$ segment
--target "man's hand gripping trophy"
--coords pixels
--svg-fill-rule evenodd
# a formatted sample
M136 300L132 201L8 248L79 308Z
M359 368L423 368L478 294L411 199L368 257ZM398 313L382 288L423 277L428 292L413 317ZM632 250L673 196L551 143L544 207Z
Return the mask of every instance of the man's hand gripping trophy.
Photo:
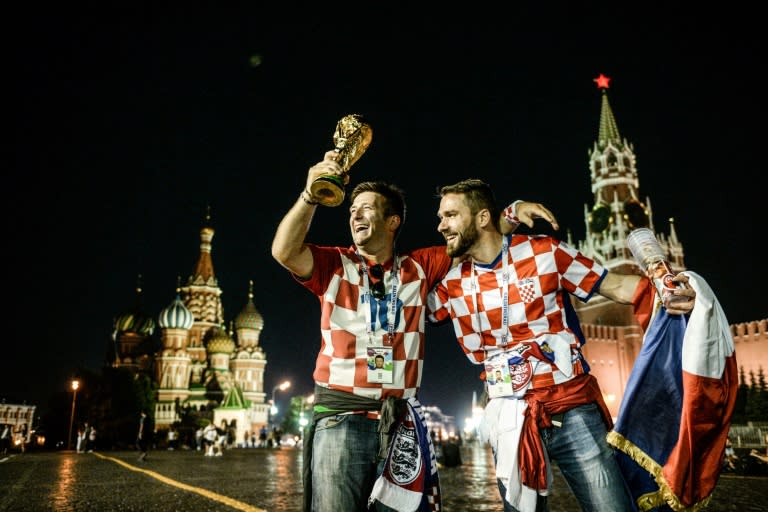
M337 206L342 203L345 196L345 186L349 181L349 169L359 159L369 146L372 139L372 129L357 113L343 117L337 124L333 139L335 149L325 153L324 160L311 168L306 187L307 193L311 202L327 206Z

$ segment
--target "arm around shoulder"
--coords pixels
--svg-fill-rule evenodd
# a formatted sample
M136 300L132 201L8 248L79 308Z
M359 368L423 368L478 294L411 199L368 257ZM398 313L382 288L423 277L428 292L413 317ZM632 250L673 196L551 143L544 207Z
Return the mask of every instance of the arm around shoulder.
M635 291L643 278L637 275L631 274L619 274L614 272L608 271L600 285L598 292L600 295L621 304L632 304Z
M516 200L501 211L501 230L502 234L507 234L516 230L521 222L530 228L533 228L535 219L540 218L550 223L553 229L558 230L559 226L553 213L540 203L531 202L520 200Z

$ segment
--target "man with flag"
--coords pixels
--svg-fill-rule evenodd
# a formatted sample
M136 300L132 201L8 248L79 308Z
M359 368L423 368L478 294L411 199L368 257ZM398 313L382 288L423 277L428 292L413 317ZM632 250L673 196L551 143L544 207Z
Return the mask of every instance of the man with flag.
M497 481L506 512L536 512L547 509L547 499L552 487L551 459L555 460L583 510L623 512L633 510L634 504L606 436L613 424L598 384L580 350L585 341L569 296L588 301L595 293L622 304L632 304L650 283L646 277L613 273L560 240L544 235L501 235L496 204L490 186L480 180L471 179L441 188L438 231L446 238L448 256L467 258L451 270L428 297L431 322L451 321L461 348L473 364L483 365L488 398L482 429L493 450ZM676 301L667 303L668 312L680 316L693 310L695 291L686 285L671 292ZM500 383L493 377L497 370L510 377ZM686 283L687 276L675 276L675 283Z
M736 358L728 321L714 293L703 278L694 272L686 271L689 285L696 291L696 306L688 317L671 315L660 302L655 288L649 284L637 294L635 304L636 317L646 332L642 350L634 364L614 429L608 436L608 442L619 450L618 461L637 506L640 511L697 510L706 506L717 483L722 467L722 460L735 404L738 382Z

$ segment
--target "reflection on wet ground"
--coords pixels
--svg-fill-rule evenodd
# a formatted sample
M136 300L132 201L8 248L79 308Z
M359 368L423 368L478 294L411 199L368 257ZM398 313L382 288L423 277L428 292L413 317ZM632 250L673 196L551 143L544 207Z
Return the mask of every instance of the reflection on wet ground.
M294 449L233 449L224 452L224 457L204 457L201 452L185 450L152 452L145 463L136 462L136 452L112 452L79 454L73 451L53 452L30 452L0 459L0 511L150 511L157 512L191 510L198 512L234 510L253 512L300 512L302 499L301 471L302 451ZM461 449L462 466L441 468L440 476L444 512L502 512L503 508L496 484L492 454L486 445L465 444ZM707 512L768 511L768 478L722 475ZM554 488L549 498L549 512L575 512L580 509L555 466Z

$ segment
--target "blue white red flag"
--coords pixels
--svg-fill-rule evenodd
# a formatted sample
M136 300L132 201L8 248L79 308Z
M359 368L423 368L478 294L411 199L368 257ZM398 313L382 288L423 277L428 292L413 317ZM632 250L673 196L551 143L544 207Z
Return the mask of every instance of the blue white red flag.
M614 428L608 435L608 442L617 449L619 464L639 511L696 510L706 506L718 481L726 441L735 404L738 382L736 358L728 321L713 292L704 279L692 272L687 272L690 284L697 293L695 306L689 317L668 315L663 307L654 316L646 333L642 350L634 364Z

